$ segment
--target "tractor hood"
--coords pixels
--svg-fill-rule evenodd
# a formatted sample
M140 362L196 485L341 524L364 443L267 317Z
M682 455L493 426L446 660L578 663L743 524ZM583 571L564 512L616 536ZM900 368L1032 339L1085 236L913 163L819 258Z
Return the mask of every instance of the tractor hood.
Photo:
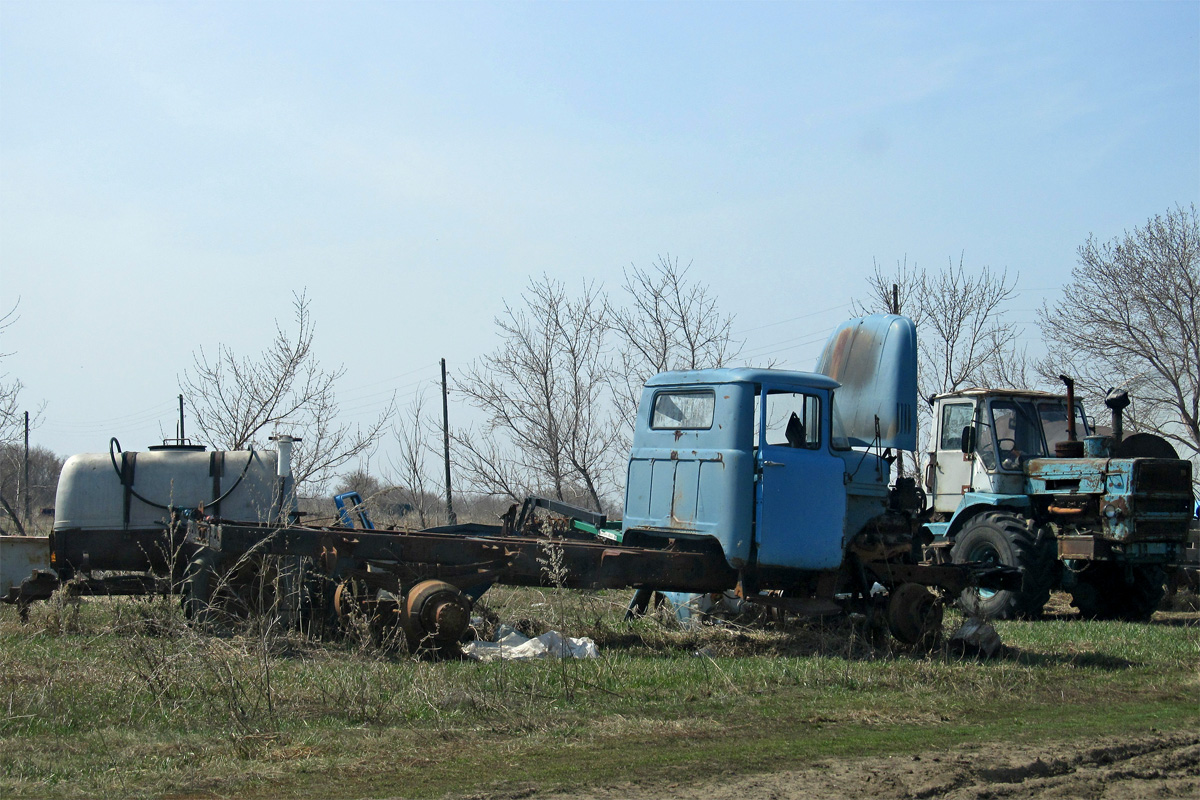
M829 340L818 362L816 370L842 384L835 394L835 411L841 419L844 433L854 446L870 446L878 440L877 447L916 450L917 346L915 324L905 316L876 314L847 321L838 327Z

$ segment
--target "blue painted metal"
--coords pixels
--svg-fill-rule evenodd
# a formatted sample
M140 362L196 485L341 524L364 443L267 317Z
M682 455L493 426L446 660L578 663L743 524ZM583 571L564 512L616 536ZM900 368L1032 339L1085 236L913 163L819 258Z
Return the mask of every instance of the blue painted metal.
M814 570L837 569L843 561L847 495L844 478L845 466L842 460L829 451L830 427L828 414L822 415L818 449L768 442L767 402L759 402L760 419L758 447L759 480L757 502L757 553L759 566ZM828 407L829 395L827 391L775 379L762 385L763 398L773 390L784 392L800 390L819 400L823 409Z
M353 514L359 518L360 527L366 530L374 530L375 527L365 507L364 502L358 492L353 491L335 495L334 500L340 524L344 527L351 528L355 527L352 517Z
M741 569L757 557L758 566L802 570L828 570L840 567L848 535L848 508L856 525L882 513L886 502L888 467L876 454L850 451L836 452L831 445L836 441L829 410L836 404L837 381L817 373L747 368L734 368L662 373L648 381L640 405L628 469L623 527L684 537L710 536L718 541L730 565ZM796 447L766 441L768 392L810 396L821 405L819 431L810 431L810 446ZM848 479L846 474L866 463L862 481ZM711 413L698 395L711 392ZM756 412L759 432L755 440Z
M750 558L754 508L755 463L751 446L755 385L743 379L746 370L706 370L693 372L664 373L651 380L643 393L628 466L623 530L634 528L666 532L676 536L711 536L718 540L730 564L739 568ZM693 392L699 387L708 387L714 402L711 426L701 429L652 428L650 417L658 396Z
M627 477L623 527L684 537L714 537L719 543L730 565L738 569L754 562L762 568L807 571L839 569L849 539L886 510L891 466L881 457L884 447L916 448L916 338L912 321L896 315L874 315L846 323L832 336L816 373L750 368L729 368L661 373L647 381L639 408ZM778 439L779 420L768 421L768 406L776 394L791 398L805 409L809 398L820 407L819 419L797 420L797 431L786 441ZM769 426L776 425L775 441L766 437Z
M988 508L1005 507L1018 512L1039 527L1049 522L1067 561L1073 554L1128 563L1170 563L1185 534L1191 494L1191 464L1178 459L1137 457L1112 458L1112 439L1092 434L1084 438L1084 457L1059 457L1050 455L1067 435L1067 400L1048 393L1001 390L968 390L938 398L942 402L961 396L985 400L988 412L976 452L980 461L973 482L975 489L964 494L946 525L926 524L925 529L942 541L953 539L971 517ZM1076 404L1075 415L1084 431L1088 430L1081 406Z
M844 434L852 445L915 450L917 446L916 406L917 398L916 331L913 321L903 316L877 314L848 321L842 324L831 337L817 364L817 371L838 381L842 388L837 395L837 412Z
M926 523L923 527L933 535L936 540L955 536L970 519L982 511L997 508L1009 508L1026 513L1032 506L1030 496L1022 494L996 494L984 492L969 492L964 494L958 508L947 523Z

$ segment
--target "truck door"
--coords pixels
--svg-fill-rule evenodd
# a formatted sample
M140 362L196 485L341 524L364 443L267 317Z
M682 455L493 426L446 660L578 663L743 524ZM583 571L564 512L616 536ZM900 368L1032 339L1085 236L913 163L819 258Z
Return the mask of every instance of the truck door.
M829 452L828 394L820 390L802 390L764 386L757 402L756 434L759 481L757 497L757 559L760 566L815 570L837 569L843 561L843 532L846 509L846 494L843 480L844 462Z
M973 401L944 402L940 407L934 457L931 465L933 480L932 491L934 511L952 513L957 509L964 493L971 488L974 476L975 453L966 454L962 453L962 437L964 429L974 427L979 430L975 423L976 407Z

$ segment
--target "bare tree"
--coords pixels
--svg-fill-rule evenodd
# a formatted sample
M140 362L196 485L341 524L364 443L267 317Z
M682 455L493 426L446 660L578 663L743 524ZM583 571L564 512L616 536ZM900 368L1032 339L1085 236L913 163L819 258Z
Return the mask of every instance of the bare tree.
M18 534L26 534L25 523L32 521L27 519L23 522L18 511L21 496L26 493L21 483L24 476L24 454L25 414L21 409L20 396L24 386L20 380L5 373L0 373L0 448L4 449L0 462L0 508L11 521ZM20 302L20 297L9 310L0 317L0 335L19 320L17 313ZM43 402L30 414L29 425L31 429L38 426L45 407ZM30 502L35 503L32 493L36 492L38 487L34 477L35 451L31 451ZM0 352L0 362L12 353Z
M344 366L331 370L323 369L312 349L314 330L308 298L303 293L294 295L295 331L285 331L277 322L275 339L265 351L254 357L240 356L221 344L212 360L202 348L193 357L193 370L184 372L179 381L180 388L195 415L201 438L214 447L232 450L266 446L266 438L277 429L302 438L293 455L294 477L301 492L321 493L337 469L370 449L386 428L392 413L390 404L367 427L340 422L335 386L345 374Z
M1052 306L1043 305L1038 318L1050 353L1039 365L1046 377L1066 372L1072 374L1096 406L1109 386L1125 387L1133 403L1126 414L1132 429L1152 431L1182 447L1190 456L1200 455L1200 226L1195 205L1174 208L1149 220L1144 226L1103 243L1092 236L1078 249L1078 262L1060 300Z
M973 382L982 382L986 367L1012 347L1019 333L1015 325L1004 320L1004 304L1015 296L1016 279L1009 283L1006 269L997 274L986 267L974 275L966 274L961 256L957 267L951 262L946 271L926 276L922 291L923 321L927 335L919 339L924 387L932 393L954 391Z
M866 300L852 300L852 306L856 314L889 313L902 314L912 319L919 331L922 327L925 313L924 289L928 278L925 270L917 268L916 264L909 266L906 255L902 260L898 260L895 271L890 274L884 273L877 261L873 260L873 273L868 279L868 292Z
M681 268L678 258L660 256L648 270L633 265L624 272L623 288L627 306L610 308L608 316L611 329L616 336L617 362L614 391L627 436L632 431L643 385L652 375L669 370L688 370L723 366L740 353L741 345L733 340L731 333L734 317L721 313L717 299L706 286L688 279L689 264Z
M427 527L433 517L439 514L440 503L438 498L444 493L444 486L432 476L438 475L438 469L431 467L437 453L431 443L436 440L441 427L431 423L425 414L425 395L423 390L417 392L408 406L399 415L391 430L396 447L395 456L390 458L391 472L389 478L402 502L406 503L417 516L420 527Z
M1016 277L1010 281L1006 269L997 273L986 267L974 274L967 274L962 255L957 265L951 260L946 270L935 273L898 260L894 274L888 275L876 263L872 276L868 279L869 291L866 300L853 303L858 313L893 312L902 313L914 320L918 335L918 391L924 401L937 394L954 391L974 384L1028 388L1028 356L1014 346L1021 330L1004 319L1005 304L1015 296ZM919 441L926 441L931 421L929 407L926 402L917 402ZM912 453L910 464L915 468L921 459Z
M0 506L5 512L0 517L8 516L13 523L14 531L19 534L34 534L25 524L32 523L32 528L37 528L40 520L39 510L54 506L57 486L63 460L47 448L40 446L31 447L29 453L29 499L32 518L22 523L18 510L22 493L24 450L23 443L14 442L0 445ZM11 532L0 527L0 536Z
M23 438L24 426L24 415L20 408L20 395L24 385L20 380L5 373L0 373L0 445L17 442ZM0 317L0 336L20 319L17 313L20 302L20 297L9 310ZM44 402L31 415L31 427L35 427L39 422L44 406ZM13 354L8 352L0 352L0 361Z
M462 374L456 388L487 416L481 431L461 430L453 433L458 465L470 484L488 494L517 498L532 492L547 491L560 500L584 499L599 510L610 485L613 427L605 415L608 370L604 339L604 300L596 284L585 284L579 298L569 298L562 283L545 276L529 284L518 307L505 304L505 314L495 320L503 341L494 352L478 360Z

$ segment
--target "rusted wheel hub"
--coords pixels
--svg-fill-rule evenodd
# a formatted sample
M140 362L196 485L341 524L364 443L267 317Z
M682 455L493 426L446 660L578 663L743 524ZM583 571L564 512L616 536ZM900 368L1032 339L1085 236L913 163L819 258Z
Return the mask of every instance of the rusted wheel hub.
M924 586L913 583L903 583L891 590L887 613L889 629L897 640L908 645L932 646L936 641L941 631L943 612L942 606L934 595Z
M365 587L360 583L352 579L348 579L338 584L334 593L333 602L335 612L340 620L344 621L352 614L362 612L362 604L365 598Z
M409 592L405 600L402 620L410 648L429 647L440 649L453 647L466 630L470 622L471 600L456 587L443 581L427 580L416 585Z

